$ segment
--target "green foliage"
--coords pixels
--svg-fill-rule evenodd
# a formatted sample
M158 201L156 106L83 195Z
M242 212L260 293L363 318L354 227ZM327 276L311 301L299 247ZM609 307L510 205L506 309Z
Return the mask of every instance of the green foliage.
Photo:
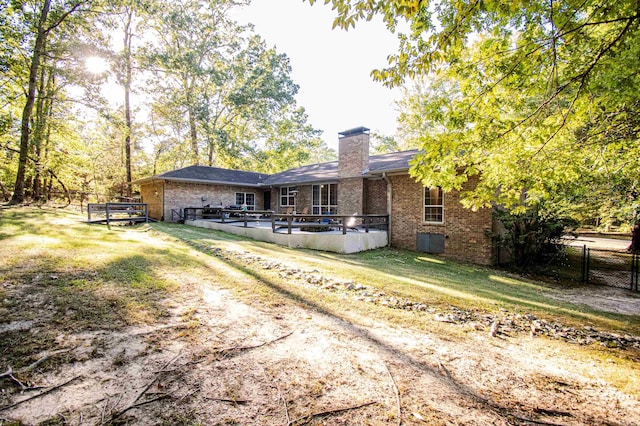
M563 250L561 238L577 226L578 222L570 218L558 216L553 212L545 211L538 205L520 214L514 214L504 209L498 208L494 209L494 215L504 228L505 232L493 234L492 238L495 246L508 253L513 263L519 268L530 269L545 265Z
M160 42L146 45L145 55L155 77L149 92L155 99L153 105L154 133L157 137L156 150L158 160L176 158L171 153L189 154L188 164L199 164L246 169L258 166L257 170L275 170L288 161L296 163L308 161L312 149L318 146L317 131L306 123L307 117L296 104L294 97L299 87L290 78L291 69L287 57L266 46L263 40L248 29L238 26L228 15L229 10L241 2L225 1L209 3L196 0L189 0L178 4L168 3L149 21ZM174 168L177 164L158 161L157 171ZM284 129L292 130L291 134L282 133ZM273 153L278 153L281 158L275 158Z
M264 144L247 163L238 166L265 173L275 173L304 165L335 160L335 151L330 150L320 138L320 132L307 123L307 116L304 110L300 108L294 111L286 111L283 117L270 124L268 128L264 129Z
M475 190L463 194L463 203L469 207L489 206L496 203L518 213L537 203L552 203L576 216L605 215L606 221L621 220L630 222L638 208L638 121L636 112L640 101L640 15L636 1L593 0L556 2L543 0L505 2L497 0L462 2L456 0L430 1L392 0L384 3L364 0L328 0L337 12L336 25L347 29L356 22L380 15L391 31L398 32L400 49L389 57L389 67L372 73L375 78L391 87L411 81L415 84L402 103L400 126L408 138L423 149L412 165L412 175L427 186L440 185L446 190L460 189L470 176L480 175L480 183Z
M412 144L411 140L407 138L397 137L372 133L371 137L372 141L370 149L373 154L382 154L416 149L418 146Z
M37 187L50 195L63 190L62 183L83 201L108 200L126 193L129 168L134 179L197 163L227 167L278 170L287 165L308 163L332 154L320 141L318 131L308 124L304 110L297 105L294 98L298 88L291 78L288 58L269 46L250 29L239 26L231 17L231 9L247 4L246 0L182 0L54 1L43 25L44 35L38 67L27 142L21 142L21 122L30 80L30 61L34 54L39 20L44 2L26 1L0 3L0 183L10 191L18 176L18 150L25 144L27 156L22 162L26 198L35 197ZM94 55L109 60L112 69L99 74L93 74L86 69L85 60ZM130 103L114 87L129 87ZM104 83L109 83L109 103L105 98ZM129 43L122 49L123 34L127 34ZM131 156L127 152L127 140L131 141ZM0 186L0 200L7 195Z

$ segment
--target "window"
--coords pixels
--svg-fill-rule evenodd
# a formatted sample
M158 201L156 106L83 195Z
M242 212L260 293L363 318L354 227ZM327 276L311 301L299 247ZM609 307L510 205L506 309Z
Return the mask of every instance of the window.
M295 195L297 192L295 186L291 186L287 187L280 187L280 206L288 207L289 206L295 206Z
M441 187L436 187L432 188L424 188L424 214L423 218L424 222L435 223L443 223L443 215L444 211L443 202L443 193Z
M239 206L246 204L247 208L247 210L255 210L255 194L253 193L236 193L236 200L235 204Z
M324 214L328 213L333 214L337 214L337 184L324 184L320 185L312 185L312 214Z

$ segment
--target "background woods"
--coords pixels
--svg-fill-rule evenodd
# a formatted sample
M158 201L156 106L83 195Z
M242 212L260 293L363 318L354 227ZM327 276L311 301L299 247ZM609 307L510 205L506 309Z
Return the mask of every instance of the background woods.
M0 1L0 197L12 203L49 200L57 193L67 199L110 199L132 196L129 182L138 178L193 164L269 172L330 159L335 155L320 139L320 132L310 124L305 109L294 100L299 86L292 80L288 56L268 45L252 28L235 22L233 12L249 3L244 0L84 0ZM620 224L631 230L637 221L639 182L638 106L640 102L640 9L634 0L518 1L506 6L501 1L461 2L456 0L371 2L362 0L326 0L335 12L335 26L346 29L379 16L400 41L397 51L389 52L389 67L372 71L372 77L387 86L402 86L406 94L398 106L400 112L397 135L378 135L377 152L421 147L413 163L412 176L427 186L440 186L445 190L460 189L470 177L480 175L478 186L463 193L462 201L468 209L498 204L514 214L538 212L540 217L567 217L607 229Z
M320 132L308 124L305 110L296 104L297 85L292 81L287 57L271 48L250 28L239 25L231 17L231 11L247 2L186 0L178 2L123 0L119 1L3 1L0 22L2 80L0 86L0 196L14 204L30 201L44 202L62 194L65 200L106 199L132 196L130 182L139 177L193 164L271 171L333 156L319 137Z

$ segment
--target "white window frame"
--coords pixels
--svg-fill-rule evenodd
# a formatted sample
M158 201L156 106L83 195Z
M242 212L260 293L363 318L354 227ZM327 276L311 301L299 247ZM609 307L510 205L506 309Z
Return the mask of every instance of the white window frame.
M255 210L255 206L256 198L255 193L251 192L236 192L235 195L236 203L237 205L241 205L246 204L247 208L247 210L251 210L251 211ZM253 203L251 204L247 203L247 195L251 195L253 199ZM238 197L240 194L242 202L238 204L239 197Z
M280 207L295 207L295 195L297 191L295 186L284 186L280 188L279 196L280 198ZM283 194L283 190L286 191L286 194ZM286 203L281 202L286 199Z
M316 184L312 185L311 189L312 193L312 214L316 214L321 215L329 213L330 214L337 214L337 198L338 184L334 182L335 183L330 183ZM326 188L327 195L327 203L325 204L322 203L322 191ZM317 186L318 190L318 204L314 198L314 190ZM333 197L335 201L335 204L331 204L331 200ZM334 191L330 191L333 186Z
M444 198L444 193L440 187L430 188L424 187L423 190L422 205L423 203L422 216L422 223L427 224L437 224L439 225L444 224L445 217ZM427 191L431 191L433 189L438 189L440 197L441 204L427 204ZM427 214L427 209L437 209L438 207L441 211L441 221L433 220L427 220L426 216Z

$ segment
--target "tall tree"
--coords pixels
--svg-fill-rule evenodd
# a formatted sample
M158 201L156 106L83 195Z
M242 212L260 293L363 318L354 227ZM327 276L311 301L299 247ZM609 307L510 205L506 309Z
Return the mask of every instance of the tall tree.
M29 66L28 83L26 90L26 97L21 119L20 142L20 152L18 162L18 167L14 189L10 204L18 204L24 202L25 176L30 138L30 123L36 98L36 92L41 63L41 58L45 53L46 42L49 35L65 21L70 15L78 10L87 1L77 1L56 3L55 10L51 11L51 0L44 0L35 9L38 13L33 26L32 35L33 41ZM25 9L30 6L23 2L21 11L26 19L29 14Z
M237 1L218 1L187 0L174 5L167 5L150 21L157 35L157 43L149 46L149 57L155 79L148 85L155 98L155 117L174 127L173 135L179 134L188 141L191 164L204 164L229 167L249 168L261 149L260 141L269 138L279 121L290 120L293 127L303 124L298 120L306 114L296 116L295 95L299 87L291 80L289 61L287 57L266 46L265 42L247 28L243 28L230 18L229 10L245 2Z
M134 35L132 29L134 13L133 7L129 6L124 9L124 26L123 53L122 58L124 69L123 83L125 103L124 102L125 114L125 164L127 188L126 195L129 199L132 195L131 180L132 182L131 149L132 117L130 100L132 80L132 40Z
M234 0L186 0L179 2L168 2L161 5L157 3L155 17L149 21L158 41L149 44L148 53L155 80L152 86L158 101L172 106L174 110L185 117L188 130L192 164L199 164L201 149L200 142L202 138L199 131L198 117L201 113L208 85L223 77L226 64L232 60L233 54L238 48L237 38L240 39L242 29L229 18L229 10L241 2Z
M268 128L264 130L264 137L260 146L245 165L252 170L267 173L274 173L308 164L325 162L335 160L335 151L329 149L320 137L321 131L316 130L307 123L307 115L301 107L292 111L283 110L280 114L280 118L269 122Z
M464 203L471 208L497 202L518 212L544 198L547 206L564 208L568 200L585 193L587 184L600 185L597 192L610 190L608 198L627 200L625 209L636 203L632 194L638 186L637 165L632 159L638 154L638 126L633 112L640 103L640 8L636 0L582 0L576 1L518 0L507 3L499 0L472 1L440 0L372 2L365 0L329 0L337 12L335 25L347 28L358 21L380 15L391 31L399 32L400 50L389 56L389 68L373 71L373 77L390 86L416 81L416 87L405 100L401 126L410 129L412 138L424 149L413 161L412 174L426 185L439 185L446 189L460 189L470 176L480 175L480 183L475 190L465 194ZM604 178L606 169L627 176L635 182L620 185Z

